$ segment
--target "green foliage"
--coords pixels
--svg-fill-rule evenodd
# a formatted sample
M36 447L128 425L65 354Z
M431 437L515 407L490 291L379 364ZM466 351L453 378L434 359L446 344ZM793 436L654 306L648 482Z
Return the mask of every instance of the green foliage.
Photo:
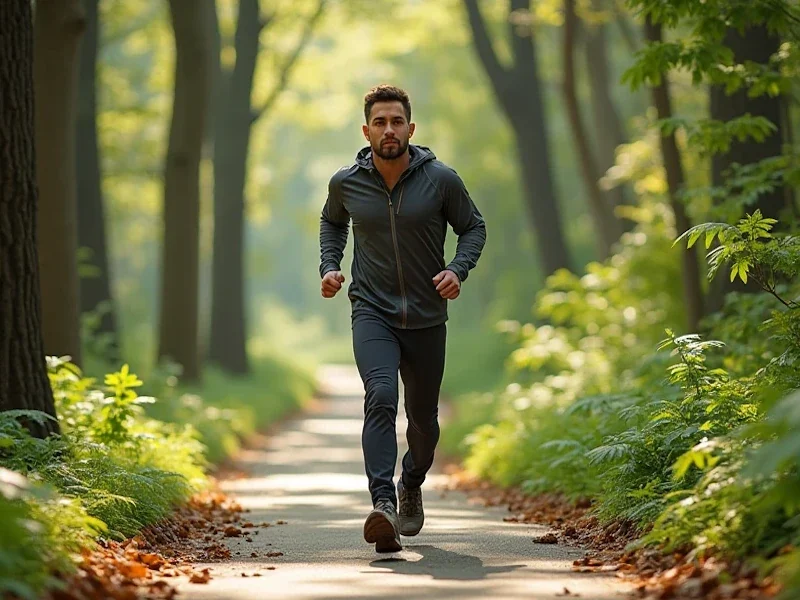
M719 223L706 223L693 227L679 237L676 243L686 238L688 247L692 247L701 236L705 236L705 245L708 250L716 238L719 243L707 256L710 267L709 278L713 278L721 266L731 262L730 279L732 282L738 276L745 285L750 277L765 291L770 293L789 308L797 308L797 302L783 299L776 291L776 286L782 279L791 280L800 274L800 237L791 235L774 235L770 232L777 220L769 218L764 218L758 209L752 215L748 215L735 226Z
M471 470L502 485L522 484L529 491L560 491L572 496L594 496L595 513L603 520L625 519L650 530L637 544L657 544L668 550L679 548L698 554L715 553L758 561L766 572L776 568L783 578L800 587L800 558L795 548L800 542L800 442L799 388L800 320L797 277L800 264L796 238L773 230L775 222L756 211L734 225L707 223L685 232L676 241L693 245L702 239L707 245L711 279L727 267L726 277L757 283L765 294L731 294L722 312L707 319L707 328L730 344L693 334L679 335L669 328L654 357L641 343L651 343L659 320L631 323L629 346L615 325L618 297L637 309L637 296L597 282L615 281L613 265L625 270L619 255L586 275L605 273L594 285L578 285L575 276L553 277L537 302L537 314L547 315L550 325L520 326L520 346L509 358L527 372L495 399L494 423L477 428L468 439L470 445L466 463ZM597 359L586 360L586 349L603 348ZM629 279L650 275L646 267Z
M601 475L604 482L604 492L598 514L607 518L624 518L647 524L662 510L668 494L696 480L700 469L714 466L718 460L706 452L708 440L725 435L746 423L752 422L759 417L758 406L752 402L752 391L747 381L732 380L724 369L709 368L706 363L707 350L723 347L720 342L702 341L697 335L677 336L669 331L670 337L662 343L659 349L671 348L671 354L679 360L668 368L668 378L661 390L653 390L641 405L641 410L632 426L619 434L606 439L603 445L588 453L591 462L607 464L607 468Z
M302 407L303 403L312 397L314 385L313 373L308 367L293 360L266 353L253 358L251 375L244 377L231 376L213 367L206 368L202 385L189 386L181 384L172 371L166 369L151 378L148 391L159 398L158 402L147 405L147 414L155 419L196 430L206 449L206 456L211 463L216 463L236 452L245 438L283 416L289 411Z
M105 531L103 523L88 516L78 502L61 498L40 484L34 483L18 473L0 467L0 518L4 526L0 529L0 593L11 593L20 598L34 600L40 597L43 588L57 586L58 582L53 575L55 571L70 572L74 564L68 554L93 545L94 537Z
M106 375L102 387L66 360L48 357L48 368L62 434L44 439L32 438L23 424L53 418L39 411L8 411L0 413L0 516L4 523L0 537L0 593L11 592L22 598L38 598L42 589L60 585L54 574L69 572L74 566L71 555L93 544L97 537L124 539L169 516L173 509L206 483L205 472L209 466L203 441L207 435L213 445L231 437L231 447L215 448L214 459L222 459L238 448L240 437L273 420L311 394L312 379L308 373L281 360L259 361L257 374L250 380L236 382L217 373L206 397L176 393L174 375L167 373L159 391L165 392L161 401L135 393L144 383L124 365L119 371ZM153 418L160 404L168 405L164 412L174 418L172 423ZM180 410L168 406L181 398Z

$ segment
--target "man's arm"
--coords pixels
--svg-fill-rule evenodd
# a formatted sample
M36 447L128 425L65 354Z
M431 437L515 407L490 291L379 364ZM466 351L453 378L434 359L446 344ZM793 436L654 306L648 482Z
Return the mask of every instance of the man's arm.
M341 263L348 238L349 224L349 215L343 205L340 188L342 180L336 174L329 182L327 199L322 211L320 221L320 265L319 269L320 277L324 277L327 272L341 270Z
M441 192L443 196L445 214L448 221L458 237L456 252L455 256L446 269L454 272L462 283L466 280L471 269L475 267L481 255L486 239L486 229L484 219L472 200L463 182L454 170L447 168L441 183Z

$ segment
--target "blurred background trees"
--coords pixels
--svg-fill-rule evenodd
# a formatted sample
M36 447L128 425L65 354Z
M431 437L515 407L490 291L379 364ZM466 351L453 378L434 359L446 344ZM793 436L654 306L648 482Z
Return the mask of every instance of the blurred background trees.
M798 22L797 5L787 1L523 0L168 0L43 0L2 2L3 52L2 86L3 185L0 209L0 342L14 341L0 355L0 408L37 407L54 414L43 355L69 355L89 373L104 373L125 361L140 375L203 384L221 370L246 386L280 382L283 371L264 371L261 357L277 356L306 362L353 362L347 298L325 301L319 296L318 222L329 178L362 148L363 96L370 87L388 81L410 92L416 140L458 171L487 220L488 242L480 263L451 309L445 391L455 410L443 442L476 472L500 483L597 498L602 516L653 525L658 543L684 542L725 522L727 539L715 549L756 553L798 542L797 496L797 418L790 405L800 358L798 315ZM745 513L764 535L753 536L724 517L726 508L750 511L749 460L774 477L757 488L773 511ZM696 497L705 514L682 529L683 509L670 503L680 495ZM729 495L703 494L724 479L738 482ZM800 572L800 552L785 560Z
M90 365L130 359L143 374L170 361L180 365L185 379L200 379L204 363L247 375L252 353L275 351L320 360L350 361L348 303L321 301L313 265L318 261L317 218L328 177L363 145L359 130L363 93L377 82L392 81L411 93L418 143L427 145L461 174L486 217L492 239L465 295L450 307L455 354L448 381L462 382L461 364L479 388L491 389L502 377L511 339L497 331L497 322L532 319L531 307L546 278L563 268L580 275L591 261L610 260L656 207L667 207L674 235L717 215L732 223L756 205L767 216L789 215L797 208L791 185L775 185L776 170L761 172L763 188L747 187L747 177L764 159L790 156L796 109L783 71L792 67L793 43L770 19L739 29L698 13L705 29L695 29L673 9L663 8L644 19L642 11L610 0L555 2L447 0L433 4L393 0L377 8L368 3L331 0L302 1L210 0L188 9L177 3L132 2L123 4L87 1L40 4L35 29L43 39L36 60L42 69L57 69L59 77L40 77L37 155L42 173L39 247L42 272L44 346ZM669 252L682 274L669 284L681 298L676 326L698 331L703 317L721 306L732 284L705 284L703 262L692 249ZM489 338L487 368L475 372L468 341ZM680 44L685 35L700 35L711 59Z

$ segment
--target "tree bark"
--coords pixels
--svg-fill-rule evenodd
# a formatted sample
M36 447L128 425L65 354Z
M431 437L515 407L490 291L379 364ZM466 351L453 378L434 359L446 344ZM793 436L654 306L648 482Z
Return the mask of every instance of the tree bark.
M533 30L529 25L515 27L511 13L508 20L514 61L511 67L504 67L496 56L477 0L464 0L477 54L490 80L496 97L511 125L515 137L527 209L536 240L543 273L546 277L561 268L571 269L572 263L565 237L551 169L548 134L545 123L541 84L538 72ZM529 11L529 0L511 0L511 11L518 14Z
M734 163L746 165L758 162L764 159L781 155L783 138L788 133L782 127L781 98L764 95L750 99L746 86L727 96L722 86L710 86L710 117L715 120L728 121L746 114L765 117L779 128L760 143L751 139L744 141L733 140L729 152L712 156L712 182L714 186L724 185L725 173ZM747 28L743 36L733 30L728 30L723 43L733 51L735 62L740 63L751 61L760 64L767 64L771 55L779 49L780 41L763 26ZM777 219L787 216L784 211L791 206L789 198L781 186L772 191L761 195L756 204L747 208L748 214L759 208L764 216ZM723 277L718 277L712 285L709 297L709 307L713 312L722 308L725 296L729 291L756 292L761 289L753 283L745 285L738 278L734 283Z
M607 50L607 25L602 23L585 29L586 35L585 49L587 73L591 91L591 103L596 141L596 154L599 158L598 165L601 173L606 173L616 162L616 150L627 141L619 112L611 94L608 51ZM629 204L625 186L620 185L605 192L607 202L614 207ZM627 231L632 228L633 222L626 219L620 219L622 229Z
M661 147L668 188L670 204L674 214L676 230L680 234L688 230L691 224L682 203L678 198L678 194L685 184L685 179L679 151L674 133L661 137ZM703 316L703 294L700 282L698 259L695 246L690 249L682 249L682 277L684 302L686 306L687 327L690 332L698 332L700 320ZM661 84L652 88L652 95L658 118L665 119L672 117L672 111L668 79L665 74L662 78ZM645 20L645 35L649 42L660 42L662 38L661 25L653 23L648 16Z
M173 109L164 175L164 232L162 264L159 359L169 358L182 365L184 381L197 381L200 376L198 338L199 298L199 170L205 130L205 121L210 92L212 42L211 38L212 0L170 0L169 4L175 37L176 59Z
M214 229L213 240L211 321L208 359L227 371L237 374L245 374L250 371L246 349L246 329L244 263L244 218L245 204L244 193L252 118L251 103L252 84L259 51L259 35L263 27L258 0L240 0L235 42L236 60L234 69L220 74L219 81L225 101L218 104L216 115L216 128L214 134Z
M781 130L782 119L781 112L781 98L764 95L754 98L748 97L748 89L744 87L727 96L722 86L712 86L710 90L710 106L711 118L720 121L728 121L747 114L766 118L779 128L769 136L761 143L750 139L743 141L734 140L728 153L722 154L715 154L712 160L712 179L715 186L724 184L724 172L735 163L746 165L758 162L764 159L781 155L783 138ZM763 26L748 28L743 36L733 30L728 30L725 37L724 44L733 51L735 62L740 63L751 61L758 64L767 64L771 55L778 51L781 42ZM787 206L786 195L781 187L762 195L755 206L748 209L748 213L758 207L764 216L778 219Z
M213 244L211 325L208 359L232 374L247 374L250 369L246 349L247 328L246 323L244 267L245 227L245 188L251 129L256 120L268 112L280 93L286 87L291 69L309 38L312 30L322 13L324 1L319 2L317 9L308 21L300 41L280 70L278 83L262 106L256 109L251 107L252 84L259 53L259 34L271 21L261 17L258 0L240 0L237 28L235 38L236 61L232 70L220 74L219 81L225 101L218 104L214 137L214 239Z
M55 417L53 396L47 374L41 324L41 307L39 265L37 253L37 196L35 154L33 55L33 24L30 0L13 0L0 3L0 411L19 409L35 409ZM33 433L41 437L58 430L58 422L51 421L43 426L27 423Z
M80 39L86 24L81 0L39 0L36 5L34 29L34 49L35 120L37 163L37 182L39 190L38 233L42 304L42 324L46 354L70 355L75 363L81 363L79 288L77 266L77 226L75 140L78 55Z
M565 19L563 33L563 93L569 121L587 195L588 206L594 225L598 258L603 260L611 255L613 245L619 240L623 230L620 222L613 213L613 206L600 189L598 183L600 172L588 136L586 127L582 117L577 96L574 53L578 23L574 0L564 0Z
M108 339L107 350L112 353L107 358L115 362L119 360L119 342L115 306L111 290L111 277L108 258L105 213L102 191L97 125L97 92L96 88L97 54L99 32L98 11L99 0L84 0L86 19L86 29L81 47L79 73L76 152L77 174L78 247L89 251L88 262L92 269L92 274L80 278L80 302L81 314L97 310L101 311L99 326L95 333Z

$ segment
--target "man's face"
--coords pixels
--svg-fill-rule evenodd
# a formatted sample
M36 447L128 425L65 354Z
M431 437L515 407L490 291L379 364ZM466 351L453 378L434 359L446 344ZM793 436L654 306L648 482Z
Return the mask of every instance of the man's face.
M407 120L403 104L397 100L389 102L376 102L372 107L368 125L362 126L364 136L369 142L374 154L385 160L393 160L403 155L408 150L409 140L414 133L415 125Z

